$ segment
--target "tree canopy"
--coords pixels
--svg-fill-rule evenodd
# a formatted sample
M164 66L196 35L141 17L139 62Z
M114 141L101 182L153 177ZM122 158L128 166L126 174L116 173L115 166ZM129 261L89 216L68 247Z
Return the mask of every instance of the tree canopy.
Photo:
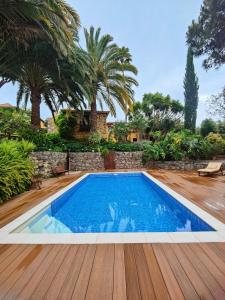
M207 69L214 67L217 68L225 63L225 4L225 0L204 0L201 9L200 14L197 21L193 20L187 31L187 42L190 46L195 56L207 55L203 62L203 66Z
M184 124L185 128L190 130L195 131L196 125L197 114L198 102L198 90L199 88L197 74L196 76L193 60L193 56L191 48L189 48L188 51L187 56L187 60L185 72L184 85L184 95L185 99L184 116Z

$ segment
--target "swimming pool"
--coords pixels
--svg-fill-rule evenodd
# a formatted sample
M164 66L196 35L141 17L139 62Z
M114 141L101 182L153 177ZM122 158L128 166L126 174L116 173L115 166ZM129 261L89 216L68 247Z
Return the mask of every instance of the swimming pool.
M99 233L122 232L185 232L208 231L214 231L214 229L182 204L171 195L142 173L109 173L107 174L90 174L76 185L72 187L56 199L45 209L31 220L22 225L16 232L27 233Z

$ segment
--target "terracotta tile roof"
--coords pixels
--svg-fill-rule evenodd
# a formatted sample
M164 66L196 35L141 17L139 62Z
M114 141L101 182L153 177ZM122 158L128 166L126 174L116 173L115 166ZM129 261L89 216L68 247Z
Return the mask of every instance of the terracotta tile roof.
M15 108L15 106L14 106L9 103L2 103L4 104L0 104L0 107L5 108Z

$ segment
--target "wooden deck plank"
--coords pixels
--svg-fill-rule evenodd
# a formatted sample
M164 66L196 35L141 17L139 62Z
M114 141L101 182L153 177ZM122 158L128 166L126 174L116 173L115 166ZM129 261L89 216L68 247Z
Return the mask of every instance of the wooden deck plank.
M216 265L210 258L210 257L203 252L199 251L199 245L195 244L189 244L190 248L196 253L196 255L202 263L206 266L213 276L217 281L220 285L223 290L225 291L225 276ZM201 253L200 255L198 254Z
M72 268L68 271L66 279L60 292L57 298L58 299L71 299L72 296L76 285L77 280L79 276L82 265L86 254L88 249L88 245L80 245L77 252L73 262L71 263Z
M196 254L187 244L183 244L182 246L184 250L186 255L188 256L189 260L191 260L194 265L196 270L199 274L209 289L213 296L217 299L225 299L225 294L223 290L220 286L219 284L212 275L206 266L204 265Z
M200 298L197 293L190 280L186 273L180 264L176 256L169 245L164 244L160 247L162 247L164 254L167 259L174 274L180 286L185 297L185 298L192 299L200 299Z
M133 250L132 245L126 244L124 246L124 254L126 278L126 283L127 299L130 300L137 300L141 299L141 294L140 289L139 282L136 265Z
M217 255L215 251L213 250L212 245L213 244L204 244L200 243L199 245L213 262L221 272L223 272L224 275L225 273L225 262L221 257ZM201 250L200 252L202 253Z
M115 252L114 245L97 245L97 248L94 261L92 271L91 269L91 274L87 291L85 299L89 300L93 299L112 299L113 293L113 275L114 258ZM76 299L81 299L77 297Z
M125 271L124 252L124 246L119 244L116 244L115 247L115 253L114 272L114 281L113 296L113 300L125 300L127 299L126 294L126 276Z
M75 287L73 291L72 299L85 299L85 298L90 277L96 252L96 245L89 245L83 262L77 281Z
M134 260L133 264L136 263L137 274L138 276L138 280L140 288L141 298L145 300L152 299L152 300L156 299L154 290L151 278L150 273L149 267L147 263L144 251L143 246L138 244L130 245L133 249L134 256Z
M144 244L143 247L146 259L146 260L150 274L151 279L155 293L157 299L160 300L165 300L170 298L169 294L167 289L158 263L151 245L149 244Z
M50 286L60 267L69 251L70 246L68 245L63 245L63 246L57 254L54 260L54 263L49 266L48 270L49 271L45 273L41 280L38 284L36 288L33 293L33 295L40 300L41 299L43 299L48 290Z
M173 272L169 263L166 258L162 249L162 246L158 244L154 244L153 246L152 244L153 249L163 277L168 290L168 292L170 295L171 299L177 300L181 300L185 299L183 293L179 284Z
M176 245L171 245L171 247L178 259L182 267L187 275L190 274L189 278L191 282L198 294L201 299L214 299L214 298L207 286L197 272L191 262L186 256L185 253L180 246L175 244Z
M68 274L71 272L71 268L73 267L73 262L74 260L79 247L74 245L70 247L69 252L64 261L60 269L57 273L50 286L44 298L47 300L56 300L63 286Z
M43 260L52 247L48 245L43 246L41 245L37 245L27 257L22 261L20 265L20 269L16 272L14 271L10 277L5 281L4 286L4 290L6 294L5 294L1 291L3 298L7 299L8 300L16 299L19 294L28 282Z
M53 262L54 264L55 257L56 257L58 252L62 249L63 245L54 245L51 250L48 254L44 261L42 261L42 262L35 272L31 278L31 279L27 284L22 290L20 294L18 295L19 299L30 299L33 297L32 295L36 288L39 283L46 272L47 272L50 267Z

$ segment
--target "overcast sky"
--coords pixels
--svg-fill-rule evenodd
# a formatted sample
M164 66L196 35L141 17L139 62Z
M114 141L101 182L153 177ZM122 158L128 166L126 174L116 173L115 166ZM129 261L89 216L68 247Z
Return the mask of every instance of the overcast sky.
M183 103L183 81L185 69L187 48L185 42L185 34L192 19L196 19L199 13L202 0L138 0L67 0L77 11L80 15L82 27L90 27L91 25L102 28L102 33L107 33L111 34L118 45L128 47L133 56L133 62L137 67L139 71L138 78L139 85L136 89L136 94L135 99L140 101L144 93L155 92L160 92L171 95L174 99L178 99ZM210 70L206 72L202 67L202 57L195 60L195 66L200 85L199 94L198 124L207 116L206 107L206 100L210 95L221 91L225 83L225 67L215 70ZM15 104L16 93L17 89L16 86L7 85L0 89L0 103L8 102ZM43 119L51 114L48 110L42 103L41 112ZM117 119L124 119L124 115L118 107ZM81 27L80 33L81 39L81 45L83 45L83 31Z

